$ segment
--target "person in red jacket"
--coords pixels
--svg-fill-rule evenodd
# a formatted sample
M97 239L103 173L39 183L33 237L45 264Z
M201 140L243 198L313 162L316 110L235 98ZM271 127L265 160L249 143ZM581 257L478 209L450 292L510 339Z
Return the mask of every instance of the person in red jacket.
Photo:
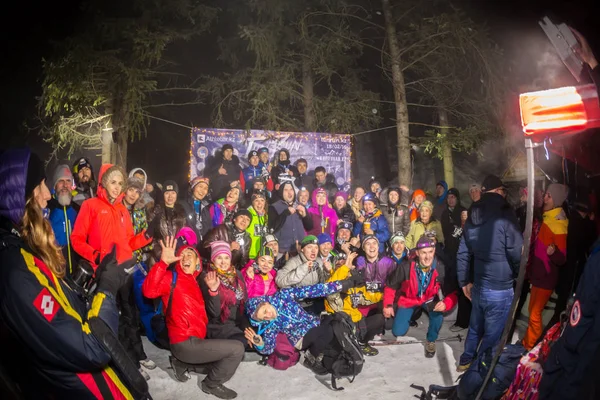
M383 313L386 318L394 317L392 332L394 336L404 336L409 328L409 322L416 308L422 308L429 313L429 325L425 350L425 357L430 358L435 355L436 348L435 343L443 322L443 313L452 309L457 304L456 283L456 277L447 276L443 262L435 256L435 240L424 235L417 241L417 258L403 261L388 277L384 291L384 306ZM397 296L398 300L395 309L394 300Z
M151 242L144 231L135 236L133 226L129 212L122 202L125 186L125 173L120 167L109 164L103 164L100 170L99 176L100 184L97 191L97 197L89 199L83 202L71 236L71 241L73 248L78 254L91 263L95 271L100 261L111 251L113 245L117 244L117 261L121 263L131 258L134 251L143 247Z
M169 236L165 242L159 241L162 249L161 260L154 265L143 284L142 289L144 296L151 298L161 297L166 310L166 324L173 356L170 360L176 378L183 382L189 379L188 371L192 371L207 374L201 385L203 391L223 399L234 399L237 395L234 391L223 386L234 374L244 355L244 346L239 340L206 339L208 319L203 296L196 279L202 271L200 255L193 246L184 245L175 256L176 240ZM173 271L167 270L169 264L177 262ZM175 284L172 287L174 271L176 273ZM170 297L173 304L168 305Z

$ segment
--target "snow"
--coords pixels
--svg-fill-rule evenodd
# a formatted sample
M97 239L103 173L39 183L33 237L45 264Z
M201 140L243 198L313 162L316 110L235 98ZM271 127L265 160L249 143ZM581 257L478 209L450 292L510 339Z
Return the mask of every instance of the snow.
M233 377L226 385L238 393L238 399L282 400L336 399L340 398L365 400L372 399L413 399L419 392L409 386L415 384L427 388L430 384L453 385L459 375L456 371L456 366L465 342L454 341L445 343L438 341L436 355L430 359L424 357L424 344L399 345L376 347L380 352L378 356L368 357L362 372L352 384L346 379L338 380L338 387L345 387L344 391L336 392L330 389L330 375L318 378L300 363L285 371L280 371L252 362L242 362ZM187 398L202 399L217 399L204 393L200 390L200 383L205 376L192 373L192 378L183 384L175 380L168 362L168 352L157 348L143 338L146 352L149 358L156 362L158 368L147 371L151 378L149 384L151 396L157 400L183 399ZM404 340L424 340L429 322L427 315L423 314L419 320L419 326L410 329ZM454 322L456 313L452 313L445 318L439 337L442 339L458 335L448 329ZM465 337L468 330L457 332ZM393 339L393 336L386 335L383 339Z

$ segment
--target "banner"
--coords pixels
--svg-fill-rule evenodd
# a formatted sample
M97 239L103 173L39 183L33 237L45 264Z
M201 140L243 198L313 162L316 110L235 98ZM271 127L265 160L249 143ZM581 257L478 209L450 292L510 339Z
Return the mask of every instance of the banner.
M191 135L190 168L190 180L202 173L205 167L207 158L214 155L224 144L229 143L234 147L234 154L238 156L242 168L248 166L247 156L249 152L264 147L268 147L271 163L275 158L278 150L285 149L289 151L292 164L301 157L308 161L308 170L312 172L317 166L322 166L335 177L335 183L341 188L347 191L350 187L351 175L351 136L346 134L332 134L309 132L285 132L254 130L234 130L224 129L194 128Z

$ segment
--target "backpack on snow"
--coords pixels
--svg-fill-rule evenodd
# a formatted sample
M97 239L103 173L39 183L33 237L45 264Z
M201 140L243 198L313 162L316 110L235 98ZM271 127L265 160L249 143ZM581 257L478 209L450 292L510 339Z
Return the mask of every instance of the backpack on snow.
M343 387L337 388L336 380L347 376L352 384L353 380L362 370L364 363L364 356L360 348L356 335L356 328L350 317L345 312L336 312L331 317L332 319L330 323L334 333L334 338L326 349L323 354L323 365L331 375L331 385L334 390L343 390Z
M286 335L282 333L278 333L274 351L266 359L264 364L268 365L277 370L285 370L297 364L300 356L298 351L292 345Z
M177 271L172 271L172 279L168 303L165 313L162 312L163 304L160 305L156 314L151 318L150 324L154 334L155 340L154 344L158 347L164 349L170 349L170 344L166 322L166 317L170 312L174 289L176 285L177 275Z

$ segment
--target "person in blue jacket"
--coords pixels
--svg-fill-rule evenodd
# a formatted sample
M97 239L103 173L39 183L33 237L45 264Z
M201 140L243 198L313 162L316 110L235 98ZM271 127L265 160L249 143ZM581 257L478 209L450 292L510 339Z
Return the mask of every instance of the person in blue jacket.
M49 218L57 243L62 249L63 255L66 261L66 270L67 276L71 276L80 258L71 246L70 237L80 206L74 202L72 192L74 184L74 177L68 165L58 165L54 172L52 182L53 194L51 199L48 203L49 214Z
M363 196L362 201L363 208L362 213L354 225L353 232L353 236L360 237L361 241L368 235L373 235L379 240L379 254L384 253L385 249L385 243L390 239L390 234L387 222L385 217L379 209L379 201L377 197L374 193L368 193Z

